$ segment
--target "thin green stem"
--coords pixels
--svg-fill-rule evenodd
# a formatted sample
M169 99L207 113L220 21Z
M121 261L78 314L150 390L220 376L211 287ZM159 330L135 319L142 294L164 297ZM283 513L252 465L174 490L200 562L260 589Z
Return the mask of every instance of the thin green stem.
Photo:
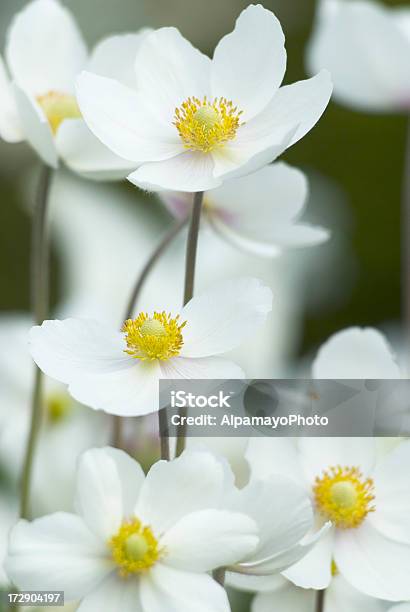
M195 276L197 252L200 223L202 208L204 192L196 192L194 195L193 205L187 242L185 273L184 296L184 306L192 299L194 292ZM179 413L182 418L181 424L178 428L176 450L176 457L180 456L185 449L187 428L186 421L183 417L187 417L187 408L181 408Z
M188 222L188 216L174 223L171 227L165 234L155 249L147 260L143 268L137 277L136 282L132 290L124 315L123 321L130 319L135 311L136 305L146 281L156 264L168 247L187 224ZM121 416L113 416L113 432L112 443L115 448L123 448L123 421ZM161 435L161 458L165 459L169 459L169 444L168 439L163 440ZM160 423L160 433L162 430Z
M49 167L44 166L41 171L32 227L31 264L31 288L32 310L36 324L41 325L48 315L49 303L49 248L47 232L47 216L49 193L51 183L52 171ZM33 465L42 417L42 372L36 365L32 400L30 428L24 461L21 485L21 497L20 514L22 518L29 518L30 512L30 499Z
M315 611L318 612L324 612L325 597L326 591L324 590L319 590L318 592L317 590L316 601L316 606Z
M402 197L402 236L401 240L402 244L402 317L406 351L405 350L407 375L410 376L410 116L407 121L404 171Z

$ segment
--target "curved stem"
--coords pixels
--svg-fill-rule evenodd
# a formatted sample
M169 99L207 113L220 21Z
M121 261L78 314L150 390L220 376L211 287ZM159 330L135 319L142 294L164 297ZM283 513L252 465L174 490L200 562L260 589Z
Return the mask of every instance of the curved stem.
M196 192L194 195L193 205L187 242L184 293L184 299L183 304L186 305L192 299L194 292L195 275L197 251L199 231L202 208L204 192ZM186 442L186 433L187 429L185 420L182 418L182 424L178 427L176 453L177 458L184 450ZM187 408L180 408L180 416L184 418L187 414Z
M185 226L188 222L188 216L176 222L164 235L162 239L148 259L138 276L135 284L130 296L124 315L124 321L131 318L144 285L153 268L167 248ZM123 422L121 416L113 416L113 432L112 443L114 447L119 448L123 446L122 426ZM161 458L167 459L167 451L166 447L168 440L163 440L161 436ZM168 449L168 459L169 457L169 447Z
M47 234L47 220L48 198L51 181L52 171L49 167L44 166L41 171L32 227L31 266L31 291L32 307L35 323L39 326L48 315L49 301L49 248ZM24 518L29 518L29 509L30 493L34 459L42 415L42 372L36 365L32 400L31 421L22 474L20 516Z
M325 596L326 591L324 590L319 590L321 591L317 591L316 605L315 612L324 612Z
M410 116L407 120L405 158L402 197L402 235L401 239L402 245L402 317L406 351L405 350L407 375L410 376Z

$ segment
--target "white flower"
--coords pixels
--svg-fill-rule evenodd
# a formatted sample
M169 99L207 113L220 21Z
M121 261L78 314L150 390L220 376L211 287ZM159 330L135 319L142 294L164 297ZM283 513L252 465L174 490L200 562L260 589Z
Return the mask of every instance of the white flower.
M373 328L365 328L351 327L335 334L326 342L321 347L313 364L313 377L320 379L334 378L357 379L394 379L402 377L401 372L396 360L392 349L383 335L377 330Z
M165 312L140 313L137 318L125 321L121 333L93 320L70 319L63 321L45 321L42 326L32 328L30 335L31 354L38 365L49 376L69 385L69 391L75 399L96 409L123 416L136 416L158 411L158 380L162 378L243 378L243 372L235 363L218 357L237 346L256 331L264 323L271 308L272 292L255 279L239 279L218 284L210 291L192 299L176 316Z
M146 32L114 36L103 40L94 50L90 58L84 41L70 12L56 0L33 0L15 16L8 32L5 53L7 68L0 56L0 137L9 142L28 141L45 163L56 169L60 157L74 170L91 177L100 178L122 178L134 167L129 162L115 155L95 138L83 122L74 94L75 77L85 68L108 77L115 73L117 79L130 87L134 87L134 76L124 63L124 57L134 56Z
M77 98L85 120L96 136L115 153L133 162L136 169L127 179L140 187L153 190L165 189L190 192L208 190L220 186L225 179L245 175L260 168L276 158L287 148L299 140L315 125L327 106L331 93L330 77L326 70L309 80L280 88L286 68L286 56L283 31L276 17L260 5L250 5L239 17L234 31L219 42L212 61L196 49L174 28L162 28L148 35L141 46L136 59L137 93L113 80L94 75L91 71L83 73L78 79Z
M386 7L380 2L368 0L320 0L316 24L308 53L308 64L311 74L324 67L330 70L334 84L334 94L336 99L350 107L370 111L405 112L410 109L410 66L407 58L410 53L410 12L408 6L400 9Z
M410 612L410 603L404 603L390 608L388 612Z
M223 510L221 504L228 485L224 466L209 453L187 452L173 462L157 462L145 477L140 466L122 451L108 448L91 450L84 454L79 465L76 505L78 514L58 513L29 522L21 520L11 532L9 550L5 568L11 580L21 589L64 590L67 601L82 599L79 610L120 610L124 612L163 612L168 609L183 612L230 612L226 592L206 573L218 567L232 564L253 550L258 541L256 524L246 515Z
M315 507L317 521L330 520L334 525L306 557L283 574L302 588L324 589L330 584L333 561L342 576L356 589L370 596L395 601L410 599L410 586L408 578L410 570L410 482L408 476L410 465L410 442L404 442L392 451L380 457L376 457L376 441L371 438L307 438L296 440L288 439L259 438L250 440L247 456L250 463L253 478L265 478L272 474L282 474L292 478L309 492Z
M294 484L292 479L274 475L264 480L254 480L240 490L234 489L228 497L226 504L230 510L241 512L249 516L254 520L258 527L259 544L246 558L241 559L239 563L229 568L233 573L228 574L227 579L229 583L240 588L246 588L257 577L278 573L288 568L306 555L326 532L331 524L325 525L321 530L313 534L313 513L311 501L304 488Z
M271 612L276 609L281 612L315 612L317 595L315 591L296 587L290 582L279 576L266 578L260 592L253 601L251 612ZM336 575L326 591L325 599L324 612L384 612L386 608L385 603L377 599L366 596L351 587L340 575Z
M306 177L302 172L281 162L267 166L252 174L226 183L204 195L204 216L214 230L236 246L261 256L276 256L288 248L311 246L324 242L329 236L329 231L298 222L304 208L308 195L308 186ZM183 192L160 192L160 196L173 215L182 218L188 216L192 203L192 197Z

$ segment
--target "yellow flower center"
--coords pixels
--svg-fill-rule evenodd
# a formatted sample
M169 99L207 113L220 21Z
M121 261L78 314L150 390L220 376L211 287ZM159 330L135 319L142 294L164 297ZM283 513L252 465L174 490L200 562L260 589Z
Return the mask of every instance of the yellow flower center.
M199 151L207 153L235 138L238 128L244 124L240 122L241 111L229 101L224 98L216 98L212 101L205 96L202 100L195 97L191 97L184 101L180 107L176 108L174 122L185 148L195 151Z
M125 578L131 575L141 573L150 569L165 552L159 545L150 527L143 525L139 519L135 518L131 520L123 522L117 534L112 537L108 544L112 553L112 557L119 569L119 575Z
M364 520L369 513L374 511L375 507L371 504L375 498L374 494L374 484L372 478L365 479L359 469L355 467L346 467L336 466L324 471L322 476L316 478L313 489L316 506L319 512L327 519L333 522L339 529L357 528Z
M187 322L179 323L179 315L173 319L171 315L164 312L160 313L154 312L151 318L147 313L140 313L136 319L130 319L125 322L122 329L125 335L126 342L128 347L125 352L135 358L143 360L167 360L178 355L183 345L183 337L181 331Z
M82 116L75 97L74 96L54 91L50 91L44 95L38 97L37 100L46 116L54 135L56 134L62 122L66 119L78 119Z
M59 423L65 419L71 411L72 406L72 402L70 398L67 394L63 393L52 393L47 396L45 402L45 409L46 417L49 422L53 424Z

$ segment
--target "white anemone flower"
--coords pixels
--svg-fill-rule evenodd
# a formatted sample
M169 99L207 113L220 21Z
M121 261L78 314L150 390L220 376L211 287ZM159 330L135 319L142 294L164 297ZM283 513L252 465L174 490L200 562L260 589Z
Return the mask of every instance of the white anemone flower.
M389 608L388 612L410 612L410 603L405 603Z
M69 319L62 321L48 321L31 329L30 338L31 354L39 367L51 377L68 385L69 393L77 400L93 408L122 416L136 416L158 411L158 379L244 378L244 373L237 364L218 356L238 346L255 332L265 321L271 309L272 291L255 279L238 279L217 284L211 290L193 299L176 315L162 311L151 313L142 312L134 319L127 320L120 331L93 320Z
M75 80L79 73L86 68L108 77L114 73L119 81L131 88L135 86L135 77L124 62L125 57L133 57L145 35L144 31L134 34L127 34L109 37L99 43L89 57L85 42L70 12L56 0L32 0L23 10L16 14L8 31L4 63L0 56L0 137L8 142L28 141L46 165L57 168L60 156L72 170L91 177L108 179L123 178L132 168L132 164L114 154L97 140L84 123L75 97Z
M333 526L311 551L299 562L284 572L285 576L297 585L306 588L323 589L329 587L334 567L356 589L370 596L391 601L410 600L410 586L408 578L410 569L410 483L408 476L410 465L410 442L404 442L388 453L378 455L376 441L372 438L308 438L300 439L258 438L250 440L247 455L253 478L265 478L273 474L281 474L290 477L305 488L311 496L318 524L323 521L331 521Z
M137 54L136 63L137 93L113 80L86 71L78 79L77 96L80 109L89 127L102 142L118 155L133 162L136 170L127 177L131 182L145 189L154 190L163 189L192 192L208 190L220 186L225 179L245 175L262 167L276 158L288 147L297 142L315 125L328 104L332 88L329 74L326 70L311 79L280 88L286 70L286 56L283 31L275 16L260 5L251 5L240 14L233 32L222 39L217 46L212 60L193 47L175 28L162 28L146 36Z
M265 577L258 594L252 602L251 612L271 612L276 609L282 612L315 612L317 608L316 606L317 594L314 590L304 589L296 587L281 576ZM343 611L354 612L385 612L386 604L378 599L369 597L352 588L340 575L336 574L326 592L323 612L339 612Z
M371 0L321 0L318 6L318 14L308 53L308 67L312 74L323 68L329 69L332 75L335 99L352 108L366 111L385 112L408 112L410 107L410 66L407 60L410 53L410 11L408 7L396 8L387 7L383 3Z
M257 528L253 520L244 514L224 510L222 502L229 484L223 464L207 452L187 452L171 462L160 461L153 466L146 477L138 464L122 451L106 448L86 451L79 464L76 504L77 514L57 513L29 522L21 521L11 530L9 550L5 565L9 577L20 589L64 590L66 600L82 600L78 611L120 610L124 612L161 612L165 610L183 612L229 612L230 608L224 589L207 574L214 569L234 563L254 549L258 541Z
M279 255L288 248L306 247L321 244L329 238L329 232L322 228L298 222L308 197L308 182L303 172L282 162L278 162L264 167L252 174L226 183L206 194L204 198L204 215L210 226L219 234L229 242L242 249L261 256L273 257ZM172 214L178 218L187 218L192 205L192 199L186 192L160 192L161 198Z

